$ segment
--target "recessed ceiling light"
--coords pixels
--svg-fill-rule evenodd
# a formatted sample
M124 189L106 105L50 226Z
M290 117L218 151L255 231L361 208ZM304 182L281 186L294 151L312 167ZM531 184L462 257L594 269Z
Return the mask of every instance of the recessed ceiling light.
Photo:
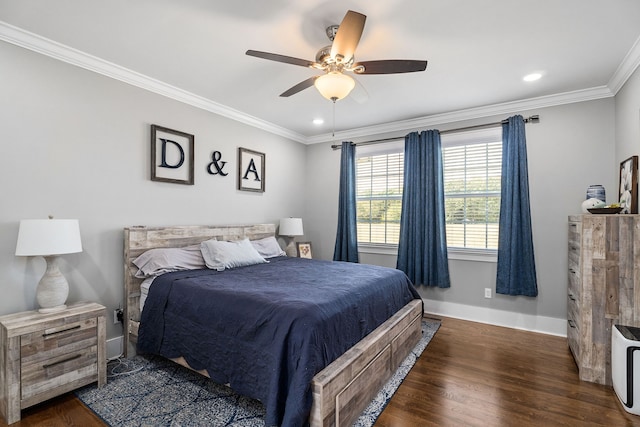
M523 77L523 80L527 82L530 82L538 80L542 77L542 74L540 73L532 73Z
M313 119L313 124L318 125L320 125L324 123L324 119L320 118L315 118L317 119Z

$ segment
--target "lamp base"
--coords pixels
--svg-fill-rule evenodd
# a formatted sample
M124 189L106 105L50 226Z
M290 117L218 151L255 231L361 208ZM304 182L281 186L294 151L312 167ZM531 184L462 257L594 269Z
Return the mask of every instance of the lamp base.
M286 242L285 252L288 257L297 257L297 249L295 243L295 238L291 237L285 237L285 244Z
M42 313L58 311L64 309L69 290L68 283L66 279L59 270L58 265L58 256L44 256L47 263L46 270L37 287L36 292L36 298L40 307L39 311Z

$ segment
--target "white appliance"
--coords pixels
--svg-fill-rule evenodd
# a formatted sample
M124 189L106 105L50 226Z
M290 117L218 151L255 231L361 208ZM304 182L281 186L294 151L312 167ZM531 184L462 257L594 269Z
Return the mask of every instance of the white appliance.
M628 412L636 415L640 415L640 328L628 326L616 325L612 331L612 353L611 357L612 379L613 387L624 409Z

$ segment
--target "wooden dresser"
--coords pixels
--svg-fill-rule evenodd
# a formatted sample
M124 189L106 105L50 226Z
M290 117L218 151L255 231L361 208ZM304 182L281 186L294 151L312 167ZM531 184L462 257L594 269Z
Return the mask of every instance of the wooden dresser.
M44 314L34 311L13 314L0 317L0 411L8 424L18 421L22 409L96 381L101 385L106 384L106 356L105 307L95 303L76 303L58 312Z
M568 320L567 335L568 343L578 367L580 380L611 385L611 331L614 323L640 327L640 215L598 215L587 214L569 216L568 247Z

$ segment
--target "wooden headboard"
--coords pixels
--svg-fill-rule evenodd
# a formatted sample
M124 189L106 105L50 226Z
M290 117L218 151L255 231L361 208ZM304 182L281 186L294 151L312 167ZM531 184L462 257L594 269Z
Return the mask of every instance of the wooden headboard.
M156 248L181 247L197 244L215 237L219 240L236 240L246 238L253 240L275 235L276 224L254 224L252 225L180 226L156 227L137 226L124 228L124 320L125 324L124 333L124 353L126 358L129 352L129 344L137 342L137 335L140 318L140 286L143 279L134 277L137 270L132 261L145 251Z

